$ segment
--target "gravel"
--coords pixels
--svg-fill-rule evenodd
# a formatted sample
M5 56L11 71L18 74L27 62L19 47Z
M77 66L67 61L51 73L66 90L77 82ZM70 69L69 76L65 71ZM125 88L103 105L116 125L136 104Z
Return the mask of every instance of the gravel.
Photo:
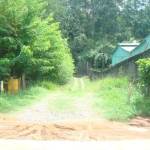
M50 95L44 99L34 105L29 108L25 109L23 113L19 114L16 115L16 119L17 118L21 121L30 122L47 123L53 123L59 121L70 120L74 120L91 119L100 119L100 115L99 115L92 111L91 107L90 109L90 104L92 101L90 94L87 95L82 97L80 95L79 99L77 96L77 102L75 105L76 109L74 112L60 113L55 113L50 110L50 108L48 108L48 104L49 100L55 100L55 98L59 98L63 96L60 94L52 94L54 95Z

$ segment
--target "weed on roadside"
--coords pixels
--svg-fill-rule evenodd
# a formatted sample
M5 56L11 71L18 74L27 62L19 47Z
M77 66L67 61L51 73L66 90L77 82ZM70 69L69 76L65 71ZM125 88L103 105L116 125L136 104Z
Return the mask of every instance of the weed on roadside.
M143 94L134 86L132 88L132 93L129 101L128 96L128 89L129 79L125 77L126 78L118 78L120 77L114 78L109 78L111 77L97 81L91 82L91 87L89 84L88 89L91 89L95 98L93 102L93 109L104 116L106 118L110 120L127 121L136 116L141 115L150 115L150 100L145 100L150 98L145 98Z
M49 93L49 91L41 87L35 86L36 87L32 87L24 91L21 91L17 93L12 95L13 94L8 94L6 93L2 95L1 94L0 101L0 112L3 113L9 113L21 110L22 109L27 106L32 104L40 100L41 98Z

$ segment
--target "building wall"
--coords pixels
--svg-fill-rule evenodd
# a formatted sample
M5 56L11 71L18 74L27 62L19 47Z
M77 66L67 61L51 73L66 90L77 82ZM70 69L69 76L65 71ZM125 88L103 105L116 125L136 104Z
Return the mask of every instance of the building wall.
M112 66L113 66L118 63L126 59L130 56L130 53L125 50L122 48L120 47L122 46L118 46L114 52L113 51L112 58Z
M142 58L146 58L150 57L150 49L148 50L143 52L139 54L129 58L113 66L107 70L103 72L93 71L93 69L90 77L91 80L93 80L106 77L109 76L116 76L120 75L121 72L122 74L122 76L128 76L132 79L134 79L138 78L139 75L138 68L137 64L135 62L140 59Z

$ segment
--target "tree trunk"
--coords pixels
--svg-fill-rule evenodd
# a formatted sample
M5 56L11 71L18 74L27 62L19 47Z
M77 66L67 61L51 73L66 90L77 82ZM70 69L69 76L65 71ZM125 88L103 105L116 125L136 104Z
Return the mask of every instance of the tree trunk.
M22 77L22 90L25 90L25 74L23 72Z
M18 91L20 91L21 87L21 78L20 76L18 83L19 81L18 86Z
M14 84L13 77L11 77L11 93L14 94Z

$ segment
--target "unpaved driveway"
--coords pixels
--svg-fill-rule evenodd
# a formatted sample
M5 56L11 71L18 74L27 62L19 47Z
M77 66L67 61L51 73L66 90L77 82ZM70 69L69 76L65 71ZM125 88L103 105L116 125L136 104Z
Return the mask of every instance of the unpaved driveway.
M60 113L53 112L49 107L49 101L53 101L57 98L61 99L62 98L71 98L72 95L68 96L61 93L51 94L50 95L31 107L26 109L22 112L13 116L9 115L0 114L0 138L3 139L36 140L40 141L47 140L59 140L80 141L106 141L127 140L150 139L150 118L138 118L134 120L129 123L121 123L117 122L109 121L102 119L101 115L93 112L91 108L92 96L90 93L85 93L81 95L76 95L75 98L76 101L75 106L76 110L72 111ZM82 81L80 81L81 85L81 89L85 90ZM74 91L78 87L79 89L79 85L75 84Z

